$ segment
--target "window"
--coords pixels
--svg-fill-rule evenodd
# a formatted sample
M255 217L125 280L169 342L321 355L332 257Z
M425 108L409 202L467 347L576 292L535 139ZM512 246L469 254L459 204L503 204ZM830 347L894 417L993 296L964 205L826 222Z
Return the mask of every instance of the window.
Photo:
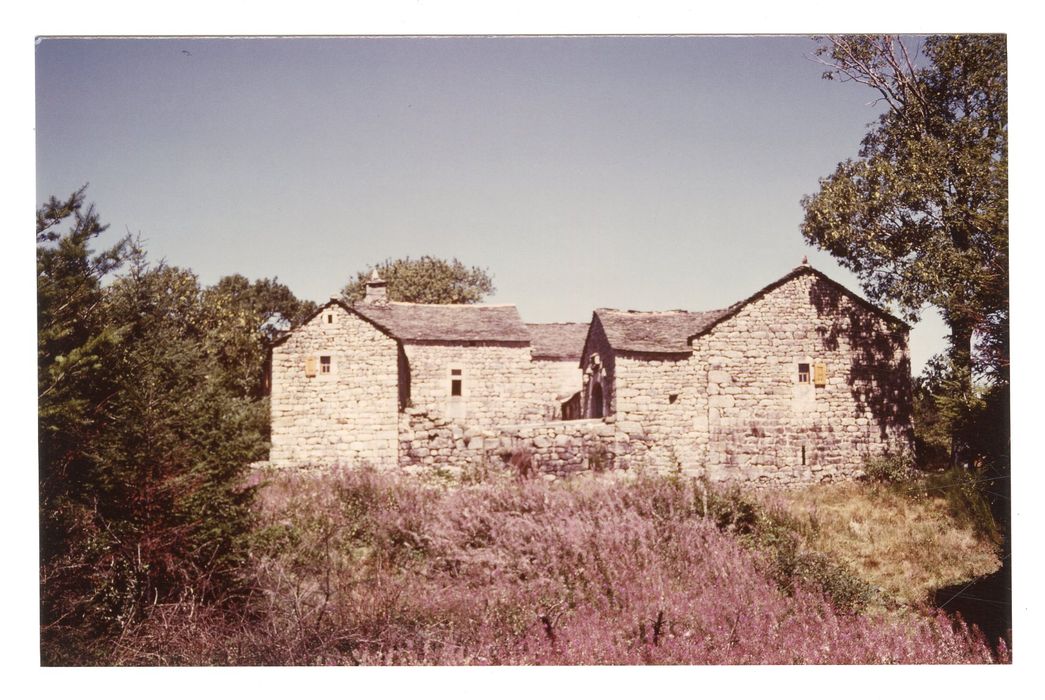
M327 314L326 319L328 324L333 324L334 320L334 318L333 314Z
M810 379L810 365L807 363L798 363L798 379L799 383L809 383Z
M320 374L331 374L331 356L320 356Z
M451 369L451 396L458 397L462 396L462 369Z
M316 358L313 356L308 356L305 360L305 373L306 377L312 377L316 376L317 367L316 366Z

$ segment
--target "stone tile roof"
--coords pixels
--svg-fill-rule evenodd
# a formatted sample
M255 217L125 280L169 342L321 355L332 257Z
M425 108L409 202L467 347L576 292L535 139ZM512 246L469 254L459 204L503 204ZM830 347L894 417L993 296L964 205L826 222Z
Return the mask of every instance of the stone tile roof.
M525 324L530 332L531 344L531 356L536 359L570 361L576 362L580 359L589 327L589 323L545 323L543 324Z
M691 352L687 339L713 324L720 318L728 313L730 309L702 312L695 312L678 310L657 312L627 311L611 309L598 309L594 312L602 326L611 347L617 350L636 352L667 353Z
M903 330L910 330L910 325L851 291L843 285L832 279L822 272L812 267L805 260L802 265L798 266L782 277L767 285L748 297L732 305L727 309L723 310L718 317L704 327L693 332L687 338L687 342L711 330L714 326L738 313L745 307L793 279L805 274L810 274L844 294L864 308L880 316L897 328Z
M791 280L803 274L812 274L850 297L857 303L878 314L901 329L909 329L908 324L872 304L807 264L803 263L779 279L767 285L750 296L725 309L702 312L695 312L678 310L658 312L624 311L612 309L596 309L595 314L601 323L610 345L614 350L655 353L681 353L691 351L690 341L708 332L721 322L737 314L745 307Z
M355 304L351 309L401 341L445 341L450 342L471 341L529 343L530 333L514 305L428 304L420 304L397 302Z

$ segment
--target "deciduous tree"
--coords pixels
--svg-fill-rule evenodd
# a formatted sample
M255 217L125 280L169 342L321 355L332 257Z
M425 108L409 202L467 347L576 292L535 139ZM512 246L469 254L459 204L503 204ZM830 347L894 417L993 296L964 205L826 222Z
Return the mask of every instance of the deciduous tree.
M492 278L486 270L476 267L467 267L455 258L449 261L429 256L423 256L416 260L409 257L394 260L387 260L357 274L355 279L343 288L341 295L347 303L356 303L364 298L366 285L373 270L388 283L388 299L393 301L438 304L469 304L478 303L495 291Z
M819 192L801 200L805 211L802 232L807 241L831 253L860 278L869 297L878 303L894 305L912 322L928 306L937 307L949 328L948 366L960 399L975 404L974 375L996 384L1008 383L1008 207L1007 184L1007 67L1004 35L929 36L916 51L913 39L884 36L836 36L821 39L816 54L827 66L823 78L861 83L874 91L884 110L863 139L858 158L842 161L831 175L821 180Z
M1007 378L1008 278L1007 106L1006 46L1004 36L928 37L917 55L910 47L911 40L882 36L847 36L826 38L816 52L828 65L824 78L857 81L875 90L886 108L863 140L858 159L841 162L833 174L821 180L819 193L803 198L805 217L801 230L808 241L828 251L861 278L866 292L876 301L895 304L913 321L928 304L938 308L950 328L950 355L957 367L972 370L973 338L980 339L978 360L984 372L998 379Z

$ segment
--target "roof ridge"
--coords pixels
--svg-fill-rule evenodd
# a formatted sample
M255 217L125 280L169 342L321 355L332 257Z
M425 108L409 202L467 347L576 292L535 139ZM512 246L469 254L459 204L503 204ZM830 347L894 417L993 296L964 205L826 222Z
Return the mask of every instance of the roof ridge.
M517 305L512 303L488 304L479 304L457 303L453 304L441 303L429 303L411 302L389 301L384 303L387 305L393 305L419 307L458 308L503 308L512 307L517 308Z
M558 325L587 325L591 322L587 321L561 321L557 322L525 322L525 325L539 326Z

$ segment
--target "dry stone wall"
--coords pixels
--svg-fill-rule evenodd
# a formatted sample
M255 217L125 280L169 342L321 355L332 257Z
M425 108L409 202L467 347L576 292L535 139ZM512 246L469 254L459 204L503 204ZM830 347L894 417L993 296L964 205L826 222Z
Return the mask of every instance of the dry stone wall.
M525 454L534 473L559 477L586 470L626 469L635 465L649 447L641 441L621 434L614 418L546 422L514 425L479 427L464 426L451 419L418 409L406 409L408 420L403 422L400 432L400 464L409 472L441 470L459 474L465 471L509 467L519 469L518 458Z
M398 377L397 342L366 321L336 305L330 305L273 350L272 364L271 415L272 428L270 462L279 466L326 464L392 466L396 464L398 453L399 384ZM329 357L329 372L324 370L321 357Z

